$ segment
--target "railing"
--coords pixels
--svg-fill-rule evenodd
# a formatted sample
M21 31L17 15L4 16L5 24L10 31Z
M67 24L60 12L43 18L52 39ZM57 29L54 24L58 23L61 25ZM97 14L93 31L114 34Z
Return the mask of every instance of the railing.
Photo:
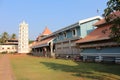
M83 56L111 56L114 57L112 56L116 57L120 57L120 53L79 53Z
M99 62L104 62L107 63L109 62L112 63L110 62L115 63L120 63L120 53L81 53L81 56L83 56L83 61L90 61L94 62L92 61Z

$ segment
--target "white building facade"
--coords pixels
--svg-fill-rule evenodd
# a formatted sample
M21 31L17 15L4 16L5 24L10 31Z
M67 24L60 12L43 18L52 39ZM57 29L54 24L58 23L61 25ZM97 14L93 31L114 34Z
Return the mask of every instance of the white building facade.
M18 46L18 53L28 53L29 52L28 39L28 25L27 22L26 24L24 20L21 24L20 22L19 29L19 33Z
M16 53L18 50L18 45L11 44L9 45L0 45L0 53Z

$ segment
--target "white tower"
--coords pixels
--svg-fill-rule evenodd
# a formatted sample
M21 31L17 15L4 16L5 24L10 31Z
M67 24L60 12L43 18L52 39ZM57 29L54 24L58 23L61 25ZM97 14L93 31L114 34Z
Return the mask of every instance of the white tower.
M29 52L28 41L28 24L24 23L26 22L24 20L21 24L20 22L19 29L19 34L18 47L18 53L28 53Z

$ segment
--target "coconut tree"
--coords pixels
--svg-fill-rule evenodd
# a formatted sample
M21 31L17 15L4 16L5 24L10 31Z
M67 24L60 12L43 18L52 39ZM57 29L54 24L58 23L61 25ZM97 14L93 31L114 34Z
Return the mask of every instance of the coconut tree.
M14 32L11 36L11 39L16 39L16 34Z
M9 38L9 34L7 32L3 32L5 33L2 33L1 38L1 43L5 43Z

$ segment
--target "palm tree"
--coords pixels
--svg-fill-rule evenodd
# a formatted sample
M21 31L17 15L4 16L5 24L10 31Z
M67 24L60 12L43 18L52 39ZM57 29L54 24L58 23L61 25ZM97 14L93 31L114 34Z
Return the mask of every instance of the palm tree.
M1 38L1 43L5 43L9 38L9 36L7 32L3 32L5 33L2 33Z
M11 36L11 39L16 39L16 34L14 32Z

